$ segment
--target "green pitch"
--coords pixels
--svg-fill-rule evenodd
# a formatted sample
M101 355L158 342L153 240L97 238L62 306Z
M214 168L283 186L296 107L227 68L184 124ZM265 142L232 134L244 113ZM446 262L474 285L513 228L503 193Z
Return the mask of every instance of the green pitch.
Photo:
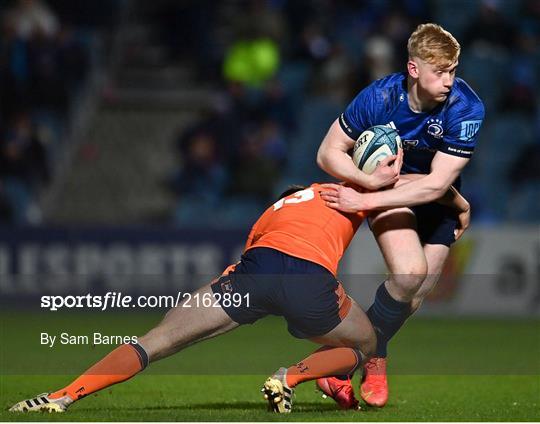
M192 347L159 363L153 364L139 376L86 398L72 406L66 414L12 414L5 410L15 402L48 390L60 388L111 349L111 346L62 346L51 348L39 344L40 331L86 334L96 331L116 335L140 335L159 320L158 314L85 314L4 312L0 316L0 421L361 421L540 421L540 320L412 319L390 345L390 401L385 408L360 411L339 411L331 400L320 398L311 382L299 386L292 414L285 416L267 412L259 390L264 379L281 365L288 365L305 357L316 347L310 343L297 340L289 336L282 320L270 318Z

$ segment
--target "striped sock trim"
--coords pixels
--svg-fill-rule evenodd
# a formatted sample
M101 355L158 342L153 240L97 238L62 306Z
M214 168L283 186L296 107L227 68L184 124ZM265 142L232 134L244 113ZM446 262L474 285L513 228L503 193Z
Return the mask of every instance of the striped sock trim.
M131 343L130 346L134 348L139 358L139 359L141 366L141 370L143 370L147 367L149 363L149 359L148 355L144 349L140 344L136 343Z
M362 363L365 356L359 349L351 349L356 357L356 363L349 373L347 375L348 378L351 379L357 369Z

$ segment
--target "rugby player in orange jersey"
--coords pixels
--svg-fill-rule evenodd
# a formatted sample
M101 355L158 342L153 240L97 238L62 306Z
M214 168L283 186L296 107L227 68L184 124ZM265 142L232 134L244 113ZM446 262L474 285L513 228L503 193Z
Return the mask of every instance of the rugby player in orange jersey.
M295 188L285 192L279 200L267 209L251 229L241 260L228 268L220 278L196 291L200 298L215 295L221 305L217 307L178 307L171 309L157 326L138 339L138 343L121 345L91 367L66 387L51 393L45 393L17 403L9 410L15 412L38 411L63 412L74 402L92 393L128 379L140 372L151 362L167 357L195 343L227 332L243 324L252 323L269 314L283 316L287 322L289 331L294 337L307 338L323 346L298 363L287 368L281 368L265 382L262 390L272 409L280 413L291 412L293 389L297 384L318 378L351 373L374 353L376 342L373 327L360 307L347 296L336 276L339 261L366 215L362 212L347 215L327 207L320 196L321 187L318 183L306 188ZM224 301L226 293L249 294L249 300L235 306ZM459 209L465 200L454 195L452 202Z

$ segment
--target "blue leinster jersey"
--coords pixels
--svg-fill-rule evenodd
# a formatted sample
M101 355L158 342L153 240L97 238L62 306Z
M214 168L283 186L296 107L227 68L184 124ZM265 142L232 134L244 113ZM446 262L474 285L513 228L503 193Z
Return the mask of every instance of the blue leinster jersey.
M354 140L366 129L374 125L383 125L392 123L398 131L403 143L404 151L404 161L402 173L429 173L432 159L437 151L456 156L467 158L472 156L477 140L478 132L484 118L484 107L482 102L472 89L461 78L456 78L448 98L431 111L422 113L413 112L408 105L407 80L407 73L395 73L374 82L361 91L340 116L339 122L344 132Z

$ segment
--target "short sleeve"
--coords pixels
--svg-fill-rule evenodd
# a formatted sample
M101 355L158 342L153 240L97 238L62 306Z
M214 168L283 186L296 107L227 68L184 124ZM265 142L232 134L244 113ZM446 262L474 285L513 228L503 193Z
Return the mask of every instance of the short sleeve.
M357 140L361 133L368 128L376 124L377 111L380 103L377 88L373 82L372 84L363 89L351 102L340 116L338 121L342 129L348 136L354 140Z
M445 153L456 156L467 158L472 156L477 142L478 136L485 114L484 105L478 101L455 110L449 118L446 132L443 137L439 150Z

